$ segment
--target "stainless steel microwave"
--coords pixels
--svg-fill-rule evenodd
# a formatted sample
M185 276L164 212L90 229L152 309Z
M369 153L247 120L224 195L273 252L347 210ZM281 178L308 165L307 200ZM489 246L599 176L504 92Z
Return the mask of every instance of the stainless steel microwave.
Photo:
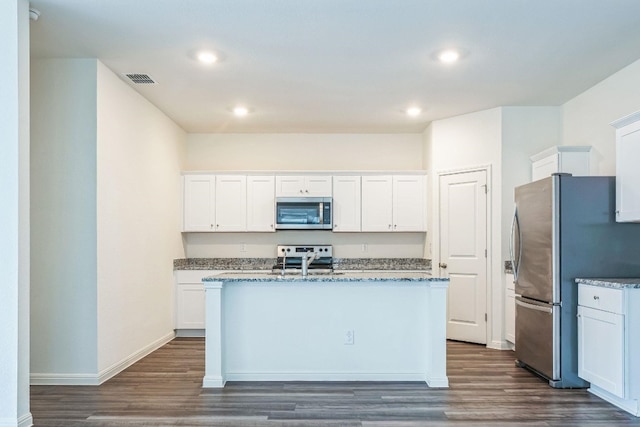
M325 229L332 230L332 197L281 197L276 199L275 213L276 221L276 229Z

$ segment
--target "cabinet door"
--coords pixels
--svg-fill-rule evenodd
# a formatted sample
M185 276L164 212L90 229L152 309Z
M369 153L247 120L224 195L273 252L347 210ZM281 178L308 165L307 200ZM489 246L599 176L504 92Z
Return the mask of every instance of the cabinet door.
M268 232L274 232L275 200L275 180L274 176L249 176L247 179L247 231Z
M216 179L216 196L215 207L216 231L228 232L239 231L246 231L246 206L247 202L246 183L246 176L242 175L219 175Z
M616 151L616 220L619 222L640 222L640 169L638 166L638 159L640 159L640 120L617 130Z
M513 274L506 273L505 276L505 340L513 344L515 343L515 301L514 278Z
M623 314L617 314L578 305L578 375L582 378L603 389L619 397L624 398L624 356L625 352L624 331L624 318Z
M184 175L183 221L183 231L214 231L215 217L214 200L215 202L215 176L211 175Z
M383 232L392 232L393 218L392 212L393 208L393 181L391 176L362 176L361 198L362 202L361 207L362 231Z
M203 284L177 284L176 301L176 329L205 329L205 290Z
M332 197L332 176L306 176L304 182L305 182L304 189L304 196L315 197Z
M276 197L300 197L304 196L304 190L305 184L303 176L275 176L276 186Z
M393 176L393 231L403 232L414 231L425 231L425 226L426 222L425 215L425 193L424 176Z
M543 178L548 177L555 173L559 172L559 153L556 153L545 158L533 162L532 167L532 182Z
M333 179L333 232L356 232L361 230L361 177L357 176L335 176Z

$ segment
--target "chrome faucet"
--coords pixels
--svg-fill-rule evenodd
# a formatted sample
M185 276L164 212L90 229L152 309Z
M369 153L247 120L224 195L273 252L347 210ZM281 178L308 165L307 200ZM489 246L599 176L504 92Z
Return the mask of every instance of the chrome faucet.
M314 260L319 258L319 256L318 252L307 252L303 254L302 259L302 277L307 277L308 275L308 267Z

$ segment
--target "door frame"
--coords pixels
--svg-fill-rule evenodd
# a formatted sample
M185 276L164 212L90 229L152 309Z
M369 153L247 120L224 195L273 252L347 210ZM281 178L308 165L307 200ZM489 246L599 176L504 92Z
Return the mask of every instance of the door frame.
M486 175L487 188L486 219L486 242L487 248L486 267L486 311L487 315L486 328L486 348L507 349L501 338L502 321L498 324L500 330L497 335L492 333L493 329L494 309L493 294L503 295L502 288L494 289L494 277L500 277L500 275L494 275L493 264L494 242L492 230L493 216L493 205L494 197L500 197L500 191L496 195L493 188L492 166L488 164L455 169L439 170L435 172L435 178L432 183L433 196L432 201L432 237L431 241L432 265L432 277L441 277L439 265L440 261L440 184L441 176L448 175L484 171ZM495 251L499 254L499 247ZM496 336L501 339L495 341Z

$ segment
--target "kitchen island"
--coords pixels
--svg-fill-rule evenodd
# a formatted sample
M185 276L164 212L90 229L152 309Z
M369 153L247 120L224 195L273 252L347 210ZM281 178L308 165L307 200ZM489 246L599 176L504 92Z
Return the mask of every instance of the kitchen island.
M298 274L282 276L270 273L229 273L203 278L206 294L206 357L203 387L223 387L226 381L425 381L430 387L449 387L446 372L446 297L448 279L433 278L425 272L385 272L372 273L354 272L327 274L312 274L304 278Z

